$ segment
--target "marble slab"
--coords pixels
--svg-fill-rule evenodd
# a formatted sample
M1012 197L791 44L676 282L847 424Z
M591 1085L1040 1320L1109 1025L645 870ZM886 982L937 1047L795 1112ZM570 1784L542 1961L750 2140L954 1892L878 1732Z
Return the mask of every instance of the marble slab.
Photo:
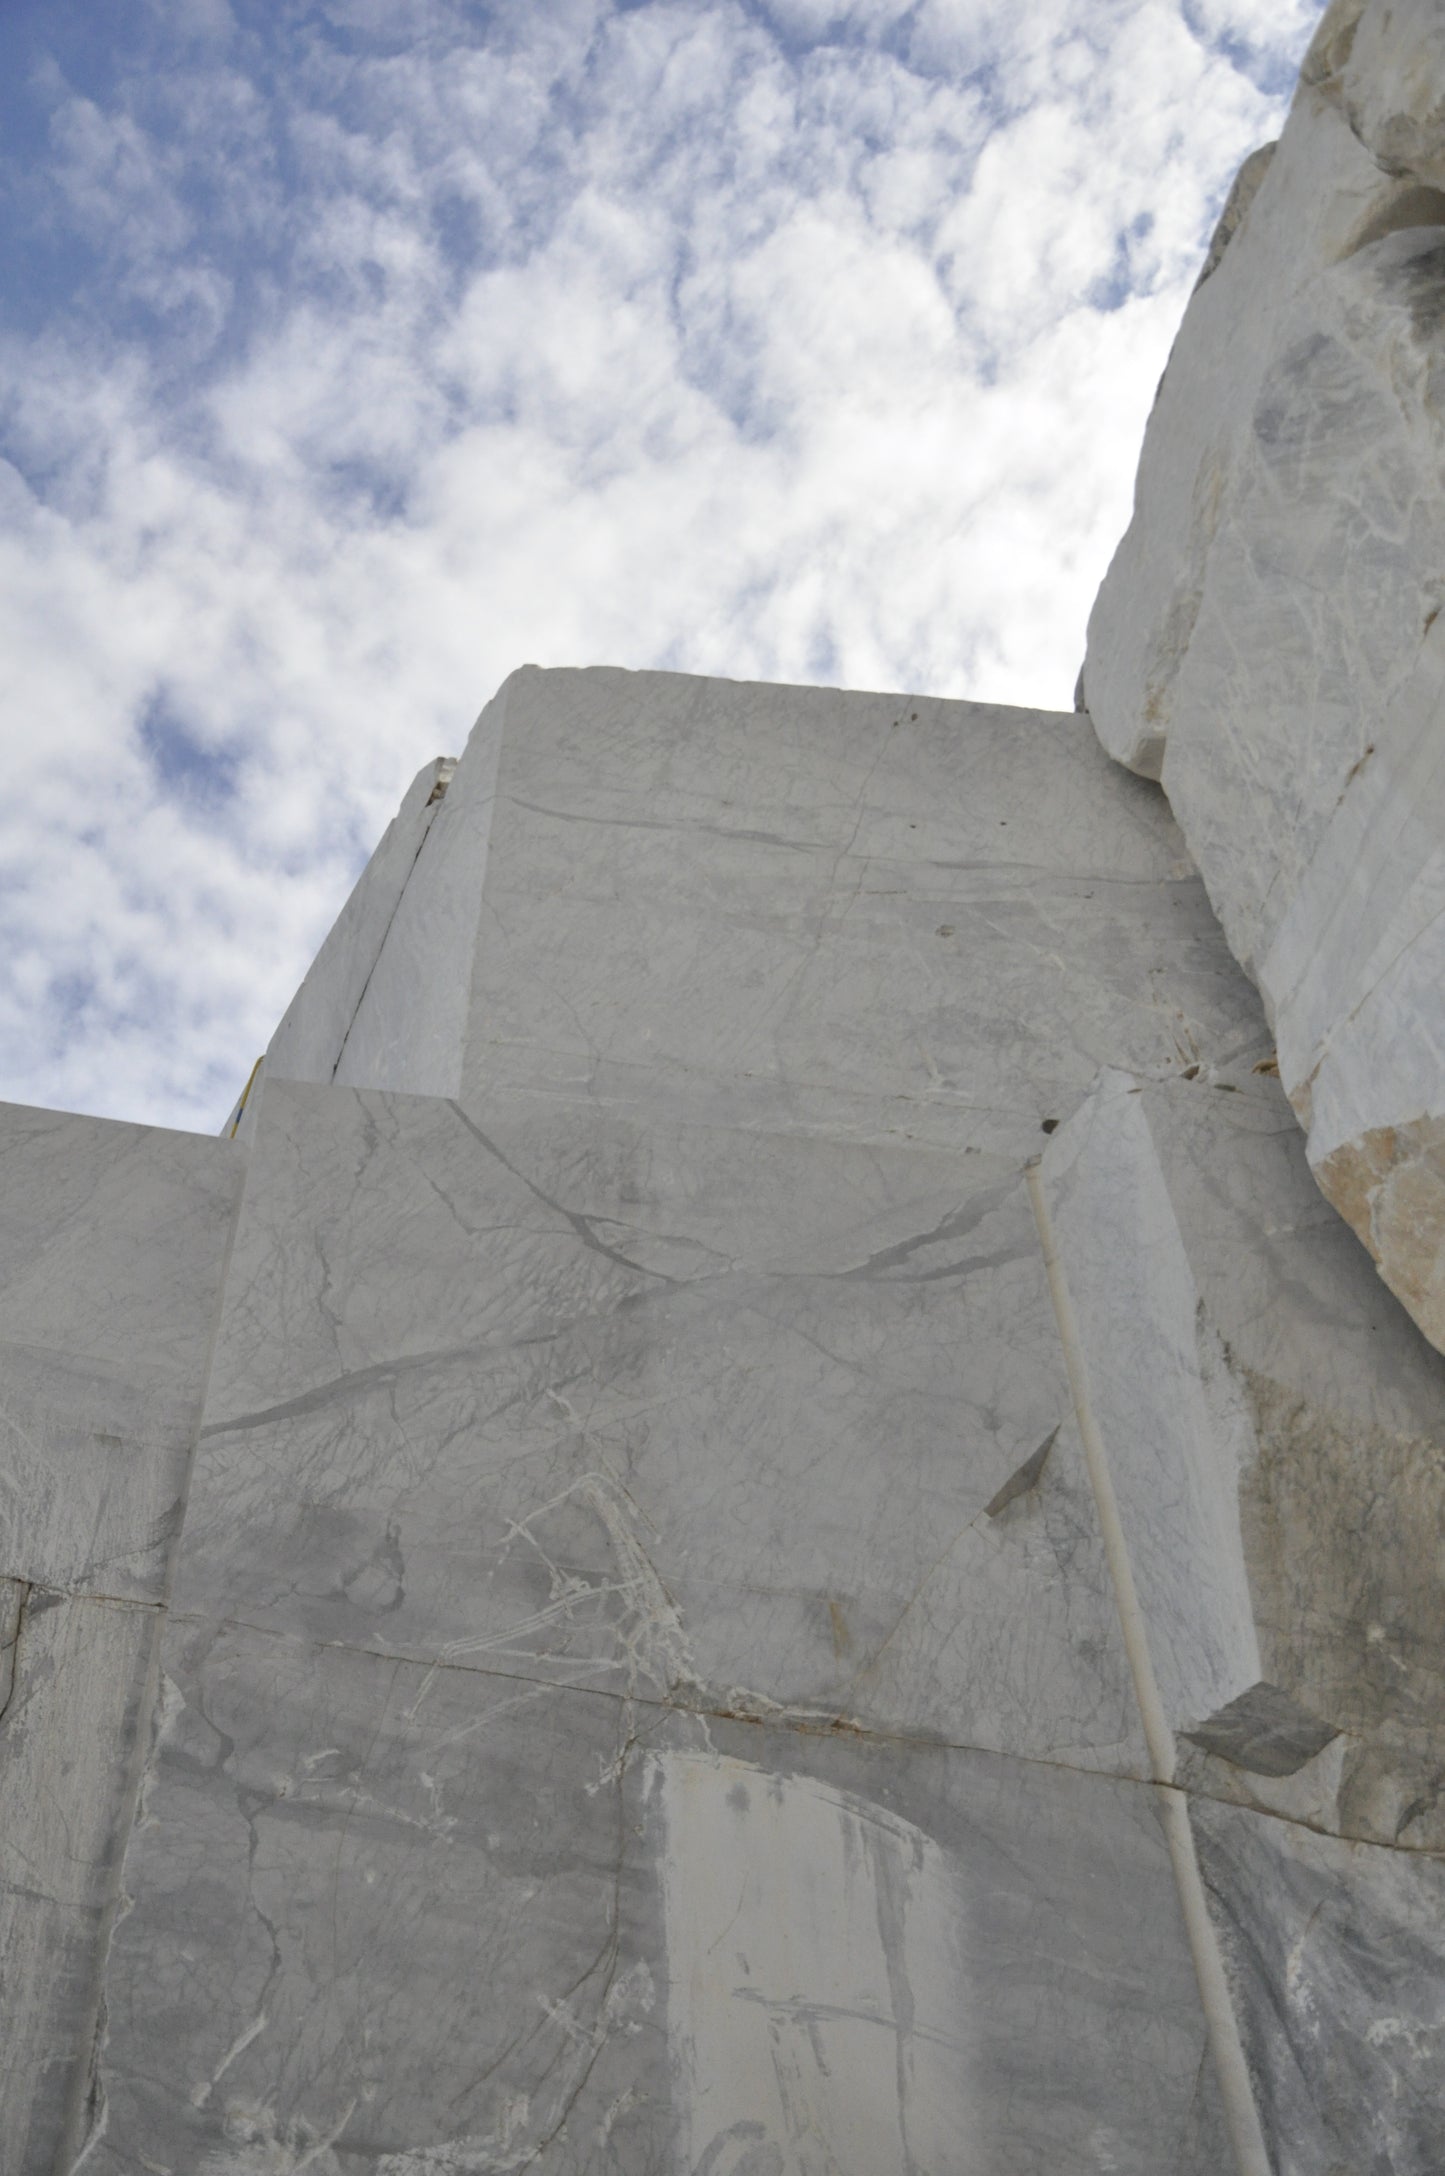
M1142 1619L1150 1669L1171 1731L1211 1716L1262 1676L1239 1522L1238 1475L1242 1446L1220 1370L1198 1337L1198 1294L1144 1110L1142 1084L1123 1072L1108 1072L1083 1106L1051 1140L1040 1167L1044 1194L1082 1349L1086 1402L1102 1442Z
M440 1095L456 1093L466 1030L469 987L495 807L496 774L511 704L509 682L482 711L412 868L350 1026L333 1075L340 1084Z
M1445 681L1441 567L1445 544L1438 381L1445 204L1439 118L1440 11L1427 0L1336 0L1323 19L1277 149L1187 310L1144 440L1133 516L1092 614L1083 695L1104 744L1120 759L1163 781L1233 950L1255 978L1276 1031L1281 1079L1308 1134L1311 1168L1428 1337L1445 1347L1445 1055L1438 998L1445 969L1445 766L1437 727Z
M1020 1159L1035 1150L1040 1123L1065 1116L1106 1062L1157 1072L1221 1053L1258 1029L1257 1007L1232 965L1161 796L1117 778L1078 718L952 702L601 670L513 676L475 960L461 1101L517 1086L730 1124L871 1138L908 1137Z
M39 1507L23 1579L75 1563L84 1598L0 1585L27 1691L0 1713L0 1812L44 1879L4 1878L27 2023L0 2161L107 2176L567 2176L1216 2176L1233 2165L1211 2045L1246 2149L1255 2124L1230 2038L1242 2030L1277 2175L1307 2170L1337 2094L1395 2095L1389 2134L1356 2111L1350 2151L1419 2158L1434 2021L1432 1845L1445 1840L1445 1688L1435 1558L1445 1505L1445 1370L1312 1184L1257 995L1230 957L1158 788L1113 767L1082 720L890 697L529 668L490 705L441 801L413 799L287 1033L325 1079L261 1076L242 1143L196 1143L23 1112L12 1123L16 1220L0 1252L0 1389L48 1460L13 1467L15 1502ZM132 1465L123 1517L92 1479L111 1413L171 1461ZM1425 1929L1397 2008L1376 2013L1376 1965L1416 1908ZM161 1673L155 1744L118 1894L114 1861L148 1739L153 1630ZM1181 1799L1147 1777L1184 1787L1229 1974L1220 1976ZM74 1893L55 1878L59 1803L83 1843ZM1094 1437L1103 1439L1130 1578L1101 1507ZM163 1566L193 1439L184 1530L168 1586ZM1164 1707L1167 1759L1144 1737L1149 1685Z
M1230 1050L1259 1023L1161 796L1115 777L1080 719L953 702L618 671L543 671L515 672L483 714L397 894L402 818L364 876L270 1054L272 1074L464 1099L510 1086L730 1125L928 1140L1020 1158L1043 1120L1063 1116L1106 1062L1157 1072Z
M716 1721L572 1687L519 1683L467 1664L443 1669L246 1630L172 1626L164 1728L127 1879L137 1902L117 1932L108 1978L103 2121L87 2170L402 2176L439 2170L877 2176L936 2169L954 2176L1199 2175L1219 2169L1220 2132L1199 2004L1152 1793L1145 1787L1023 1762L853 1735Z
M655 1123L535 1097L499 1099L486 1124L447 1102L270 1082L265 1086L175 1586L175 1610L429 1661L465 1660L521 1678L577 1683L731 1712L788 1713L1143 1772L1143 1746L1078 1448L1033 1219L1021 1180L979 1173L981 1158Z
M153 1608L63 1596L26 1583L0 1580L0 2033L0 2164L9 2176L47 2176L67 2168L91 2121L91 2065L100 2001L100 1966L148 1732L157 1613Z
M5 1104L0 1114L0 1573L60 1589L145 1599L161 1594L204 1393L206 1369L244 1156L233 1142Z

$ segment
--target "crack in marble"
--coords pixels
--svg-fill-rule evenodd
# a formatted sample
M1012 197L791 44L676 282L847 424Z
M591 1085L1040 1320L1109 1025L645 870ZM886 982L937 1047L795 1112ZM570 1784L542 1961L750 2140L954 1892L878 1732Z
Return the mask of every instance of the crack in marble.
M482 1131L454 1099L448 1098L448 1106L488 1154L516 1178L535 1198L564 1219L586 1247L618 1265L638 1274L653 1277L668 1286L696 1280L681 1280L637 1262L601 1240L594 1229L594 1221L580 1212L570 1210L547 1193L515 1165L498 1145Z
M490 1668L465 1659L374 1648L359 1642L299 1636L232 1615L218 1620L170 1609L167 1621L179 1626L244 1632L283 1645L309 1647L399 1664L424 1672L460 1671L501 1683L527 1685L540 1695L563 1694L611 1701L624 1707L630 1702L656 1713L811 1736L983 1757L1154 1791L1167 1787L1185 1798L1234 1809L1236 1802L1187 1781L1161 1786L1156 1779L1132 1771L965 1740L886 1729L862 1723L832 1709L802 1710L776 1707L762 1695L756 1708L668 1699L633 1688L611 1688L567 1677L543 1678L520 1671ZM1261 1805L1251 1806L1250 1815L1330 1840L1419 1861L1445 1861L1445 1852L1360 1836Z

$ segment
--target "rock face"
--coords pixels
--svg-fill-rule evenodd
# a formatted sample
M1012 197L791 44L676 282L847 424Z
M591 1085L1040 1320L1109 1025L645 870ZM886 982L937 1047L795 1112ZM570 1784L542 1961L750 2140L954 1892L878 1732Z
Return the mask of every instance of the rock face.
M1335 0L1319 28L1279 147L1248 164L1176 343L1145 438L1133 521L1104 583L1090 626L1083 699L1109 752L1165 786L1235 954L1255 979L1276 1032L1281 1079L1308 1133L1310 1163L1325 1192L1365 1241L1385 1278L1435 1344L1445 1346L1445 744L1445 430L1445 20L1431 0Z
M486 710L459 765L422 773L278 1031L234 1138L211 1143L11 1109L0 1124L0 1347L14 1447L0 1776L8 1973L0 2164L10 2173L374 2176L685 2176L1335 2176L1340 2169L1438 2176L1445 2029L1445 1651L1436 1556L1445 1513L1445 1370L1311 1181L1256 993L1231 957L1162 793L1108 761L1081 717L628 673L525 671Z
M1327 15L1281 144L1248 162L1221 223L1149 428L1136 515L1094 614L1080 716L602 670L514 674L456 762L422 771L295 998L222 1140L0 1107L0 2176L1366 2176L1440 2176L1445 2125L1445 1286L1444 859L1445 521L1435 360L1445 305L1445 17L1358 3ZM1310 1165L1410 1310L1382 1285Z

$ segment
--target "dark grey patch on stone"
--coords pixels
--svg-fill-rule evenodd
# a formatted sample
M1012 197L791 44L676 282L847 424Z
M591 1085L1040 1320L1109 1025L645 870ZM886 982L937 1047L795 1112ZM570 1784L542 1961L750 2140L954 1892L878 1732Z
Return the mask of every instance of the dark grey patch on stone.
M1428 343L1445 323L1445 246L1435 244L1411 257L1404 265L1391 267L1393 282L1403 289L1410 312L1412 327L1418 339Z
M1060 1423L1047 1435L1039 1446L1002 1486L986 1507L986 1517L996 1518L1012 1503L1035 1487L1040 1479L1059 1431Z
M1244 1770L1273 1777L1290 1776L1322 1750L1339 1734L1336 1728L1300 1706L1288 1693L1267 1681L1260 1681L1199 1724L1181 1733L1188 1741Z

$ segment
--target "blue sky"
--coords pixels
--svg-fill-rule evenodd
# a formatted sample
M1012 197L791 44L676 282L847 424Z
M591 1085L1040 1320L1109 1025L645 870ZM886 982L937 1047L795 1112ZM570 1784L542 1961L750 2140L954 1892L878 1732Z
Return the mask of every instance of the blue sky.
M617 663L1069 706L1091 596L1124 523L1147 408L1227 182L1243 155L1278 129L1317 0L596 0L124 0L0 0L0 1096L208 1130L216 1128L412 773L433 753L457 753L477 709L516 664Z

